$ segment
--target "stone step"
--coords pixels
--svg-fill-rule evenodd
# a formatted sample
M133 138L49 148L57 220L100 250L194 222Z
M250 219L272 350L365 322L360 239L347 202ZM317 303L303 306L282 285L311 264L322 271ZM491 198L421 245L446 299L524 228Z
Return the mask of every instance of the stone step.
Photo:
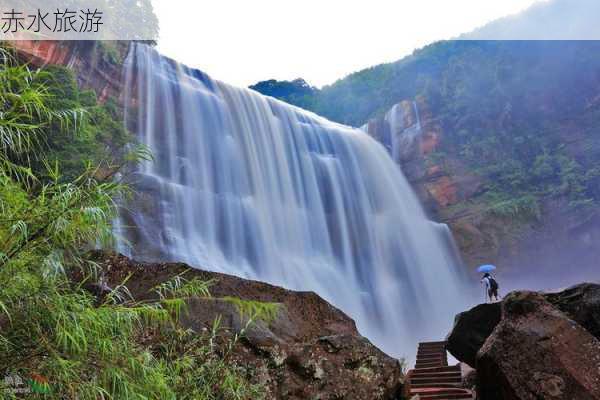
M445 378L421 378L413 379L411 376L410 383L411 386L416 385L429 384L433 384L437 383L445 385L449 385L454 388L462 383L462 377L456 377L451 379Z
M429 358L433 357L438 358L445 358L446 356L446 352L436 351L438 352L432 353L427 353L425 354L421 353L417 354L417 359L422 358Z
M446 353L446 351L447 351L445 347L441 347L439 348L420 348L417 352L417 354L435 353L439 354L442 353Z
M457 388L416 388L411 390L411 395L419 395L420 400L430 400L437 399L441 400L452 399L472 399L472 394L468 391L463 389Z
M430 353L446 353L446 349L445 347L442 347L438 348L420 348L417 352L417 354Z
M447 343L447 341L434 341L432 342L421 342L420 341L419 346L436 345L444 345L444 347Z
M435 341L433 342L421 342L417 345L420 346L443 346L447 345L447 341Z
M461 370L452 369L444 370L446 369L440 370L436 370L436 368L450 368L446 366L441 366L439 367L413 369L411 374L415 375L432 376L432 375L439 376L446 376L455 375L462 376Z
M446 365L444 364L445 360L441 359L426 359L424 360L418 360L416 361L416 365L420 364L424 364L437 363L441 366Z
M441 377L419 377L413 378L411 377L410 381L412 386L413 383L450 383L448 384L454 383L459 384L463 381L461 377L455 377L451 378L445 377L439 378Z
M415 365L416 369L434 367L440 367L447 366L441 361L443 360L439 360L437 361L417 361Z
M411 393L418 394L428 395L435 394L463 394L469 391L462 388L452 387L453 388L447 387L443 388L411 388Z
M445 345L441 345L437 346L437 345L435 346L419 346L417 351L419 352L422 351L437 351L446 350L446 346Z
M420 361L439 360L444 360L447 358L439 354L435 355L421 356L417 356L416 362Z
M446 350L446 346L424 346L418 348L417 352L421 352L440 351L444 351Z
M428 363L426 364L416 364L416 368L414 369L425 369L439 367L443 367L444 365L440 363Z
M420 388L461 388L461 384L457 383L429 383L425 384L419 383L414 383L416 384L410 383L410 387L415 389Z
M413 370L411 377L442 377L440 378L449 377L461 377L462 375L460 371L454 370L447 372L440 372L425 370Z
M418 369L419 370L415 369L414 368L413 373L423 373L444 372L456 372L461 373L461 370L460 365L455 365L453 366L444 366L428 368Z
M424 365L425 366L427 365L435 367L437 366L441 367L447 365L441 360L436 360L438 361L433 360L431 361L418 361L416 364L416 369L422 369Z
M423 363L436 362L440 362L442 363L447 361L448 360L444 357L429 357L425 358L417 358L416 363Z
M460 365L448 366L448 360L445 341L438 342L425 342L419 343L415 367L410 373L409 387L411 395L419 395L420 400L463 400L472 399L472 395L471 391L461 388L462 374Z
M443 381L445 379L462 379L462 375L458 373L454 372L448 373L438 373L432 372L434 373L417 374L413 373L410 377L411 379L414 378L432 378L439 379Z
M463 393L465 394L447 394L435 395L419 396L419 400L472 400L473 398L472 394L468 393Z
M419 352L424 351L444 351L446 350L446 346L445 345L443 346L439 345L441 346L419 346L417 351Z
M442 356L446 355L446 350L442 349L438 349L436 350L426 350L417 352L417 357L422 356L430 356L435 355Z

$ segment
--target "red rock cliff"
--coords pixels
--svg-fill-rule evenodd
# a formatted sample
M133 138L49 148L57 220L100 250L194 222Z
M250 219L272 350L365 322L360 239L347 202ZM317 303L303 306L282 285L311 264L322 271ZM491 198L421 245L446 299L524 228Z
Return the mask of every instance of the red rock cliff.
M439 210L455 204L471 196L477 189L479 185L477 178L470 174L457 175L449 170L464 170L460 164L454 161L452 166L436 160L435 154L440 148L443 135L443 130L431 113L426 103L421 98L414 101L405 100L397 104L383 116L372 120L363 127L368 133L387 147L393 157L401 166L404 173L426 207L431 214L437 214Z
M22 40L10 42L12 46L16 49L18 56L24 58L36 67L40 67L53 64L67 66L75 71L80 86L86 88L93 89L102 103L110 96L119 97L121 90L121 62L126 54L129 42L106 42L102 43L91 41L53 41L49 40L41 41Z

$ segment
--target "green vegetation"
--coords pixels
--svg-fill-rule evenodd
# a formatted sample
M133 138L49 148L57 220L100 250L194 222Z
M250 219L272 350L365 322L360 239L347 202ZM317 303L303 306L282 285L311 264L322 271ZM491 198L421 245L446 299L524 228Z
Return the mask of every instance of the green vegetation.
M112 178L126 162L150 158L146 150L134 147L133 153L114 155L113 149L130 140L117 122L117 108L113 102L98 106L92 93L78 89L70 72L60 67L33 71L15 61L7 50L0 49L0 283L0 397L8 399L18 397L6 376L29 381L27 398L80 399L261 399L261 388L247 382L239 367L227 357L238 339L223 335L216 320L212 331L197 334L179 325L179 315L185 311L186 299L191 296L209 296L209 282L186 280L179 276L154 288L154 300L137 301L131 297L125 282L99 298L83 288L87 283L100 281L101 269L87 255L90 249L99 244L109 245L112 238L110 223L116 212L114 197L128 194L128 187ZM252 304L241 307L248 312L247 326L259 317L272 318L272 306Z
M44 137L46 147L44 160L51 163L60 162L62 170L63 179L72 179L82 173L88 164L99 166L106 168L124 157L123 149L127 143L131 142L132 138L122 125L123 117L115 99L110 98L103 104L98 104L95 93L91 90L80 90L75 79L73 72L63 66L50 66L32 75L31 89L44 92L46 105L52 109L69 110L72 114L68 121L72 121L72 130L69 126L63 127L59 125L65 121L59 120L51 121ZM34 162L33 167L35 174L44 175L44 166L39 162Z
M283 81L269 80L260 82L250 87L250 88L268 96L274 97L289 103L298 105L305 104L309 104L313 96L318 93L318 89L309 85L304 79L299 78L292 81ZM310 108L306 106L303 108Z
M265 322L272 322L277 316L279 311L280 305L276 303L268 303L256 301L242 300L238 298L230 297L225 297L224 300L234 305L242 317L248 320L255 320L258 318Z
M439 162L445 157L458 160L480 176L485 186L480 199L491 213L500 216L540 217L540 200L549 197L564 197L572 208L580 209L596 204L600 198L600 178L597 161L600 157L600 141L598 129L600 81L598 77L600 43L587 41L449 41L432 44L397 62L377 66L354 73L320 90L314 90L312 96L288 97L284 99L336 121L356 126L362 125L370 118L380 116L401 100L421 99L443 128L442 153L431 155ZM269 84L272 94L277 83Z

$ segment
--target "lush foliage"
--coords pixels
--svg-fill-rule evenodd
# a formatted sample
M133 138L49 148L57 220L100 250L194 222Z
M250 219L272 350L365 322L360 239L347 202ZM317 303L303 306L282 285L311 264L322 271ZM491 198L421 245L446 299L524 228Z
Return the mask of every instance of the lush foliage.
M291 104L303 104L309 102L314 95L318 92L316 88L309 85L304 79L299 78L292 81L285 81L269 80L260 82L249 87L265 95L277 98Z
M29 398L84 399L256 399L261 397L260 388L249 384L236 366L227 357L238 337L222 339L217 320L211 332L200 334L186 330L179 325L179 315L184 312L187 296L209 296L209 283L177 276L153 289L155 300L137 301L130 295L125 281L100 298L83 288L90 283L101 282L102 270L85 255L97 244L108 245L112 237L110 224L116 209L113 198L127 194L127 188L113 178L127 160L148 159L147 151L134 148L133 153L108 158L107 146L123 143L127 137L111 116L111 104L99 106L91 93L79 91L68 71L58 68L33 71L15 61L7 51L2 49L0 67L0 361L0 394L4 398L16 397L15 384L21 379L28 381ZM253 304L246 305L248 323L273 313L273 306L258 306Z
M574 208L584 207L600 200L600 177L597 162L600 156L600 139L597 133L598 128L600 81L600 59L594 55L600 50L600 43L587 41L451 41L432 44L395 63L379 65L356 73L314 92L311 97L285 99L336 121L358 126L390 109L397 102L407 99L421 99L443 127L444 135L440 153L432 155L439 161L445 158L457 159L484 178L485 191L480 200L485 202L490 212L500 215L513 216L517 213L534 217L539 214L540 199L550 196L564 196Z
M81 90L78 86L72 71L62 66L50 66L35 73L31 83L31 90L43 91L47 107L54 109L71 110L76 113L72 115L72 129L63 129L60 125L60 121L52 121L44 138L47 146L44 157L52 163L60 161L64 179L72 179L77 176L90 164L105 167L116 162L124 157L123 150L127 144L133 139L123 127L123 118L114 98L110 98L103 104L98 104L95 92L91 90ZM34 162L33 166L35 173L44 174L43 165Z

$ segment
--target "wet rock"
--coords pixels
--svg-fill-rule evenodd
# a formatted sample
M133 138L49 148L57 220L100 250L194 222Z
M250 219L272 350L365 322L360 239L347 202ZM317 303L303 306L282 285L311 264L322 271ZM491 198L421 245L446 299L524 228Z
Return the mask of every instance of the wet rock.
M600 338L600 284L584 283L569 288L560 292L547 294L546 297L549 302L566 314L599 340Z
M477 382L478 398L485 400L592 399L600 399L600 342L581 326L569 318L547 301L543 295L533 292L513 292L502 302L502 319L477 355Z
M468 311L458 314L455 318L455 324L447 338L448 344L448 351L457 359L475 368L475 356L501 319L501 303L481 304ZM596 338L600 340L600 285L591 283L583 283L558 292L543 294L545 299L580 325ZM524 304L518 304L513 307L528 307Z
M483 345L501 319L501 303L492 303L490 304L481 304L468 311L458 314L455 318L454 326L447 338L447 350L457 359L475 368L477 352Z
M10 42L16 50L18 55L36 67L40 67L54 64L68 66L76 72L77 79L80 86L94 90L100 102L106 101L109 97L118 98L122 90L121 67L118 63L112 63L106 60L103 56L102 46L93 41L67 41L45 40L18 40ZM116 42L116 50L123 59L128 49L127 41Z
M468 198L481 189L481 179L474 174L469 172L457 158L441 160L431 156L444 147L444 132L442 126L431 110L424 98L418 97L413 101L403 100L392 107L385 115L372 119L361 128L386 147L392 156L401 166L404 173L429 214L436 215L439 211Z
M472 369L465 373L462 379L461 386L462 387L466 389L472 390L474 393L476 386L477 375L476 370Z
M457 315L454 328L448 337L448 349L456 358L477 367L477 389L481 399L600 399L600 342L598 338L600 323L600 284L585 283L554 293L514 292L508 295L502 303L480 305L466 312Z
M311 292L295 292L261 282L246 280L223 274L191 269L184 264L166 263L137 263L123 256L98 253L97 258L105 271L111 285L119 283L131 273L127 286L137 300L152 298L152 288L178 274L184 273L187 278L197 277L203 280L215 279L216 283L211 288L212 298L192 298L188 300L187 310L180 318L184 325L198 332L209 330L218 315L221 319L221 328L233 334L244 331L243 338L230 357L251 372L252 381L266 385L269 399L330 399L383 400L400 398L404 376L399 361L386 355L358 333L354 321L342 312ZM227 296L247 300L278 303L279 307L274 319L267 322L258 322L247 326L247 321Z

